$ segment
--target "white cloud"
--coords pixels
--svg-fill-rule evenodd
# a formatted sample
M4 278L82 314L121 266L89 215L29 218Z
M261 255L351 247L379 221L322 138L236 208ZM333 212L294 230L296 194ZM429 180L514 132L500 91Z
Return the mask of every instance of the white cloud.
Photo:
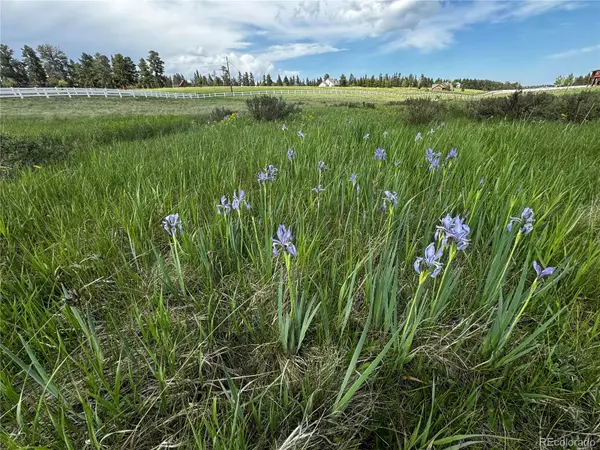
M298 58L298 57L326 53L342 51L344 49L339 49L327 44L309 43L293 43L295 44L277 45L271 46L264 52L264 56L270 58L275 61Z
M591 46L575 49L573 49L566 51L549 55L547 58L554 59L568 58L586 53L597 52L600 57L600 44Z
M50 0L42 1L2 0L2 41L14 47L49 42L60 46L75 60L81 52L124 53L137 59L146 55L149 49L157 50L165 60L167 72L181 72L189 76L196 69L206 72L219 69L227 55L237 70L260 73L276 71L278 62L305 56L341 51L351 42L373 38L374 51L382 47L388 50L414 48L424 51L439 50L455 44L456 33L477 23L522 19L554 9L569 9L575 5L574 0L545 0L450 2L443 0L393 0L387 1L341 0L337 1L309 0L234 1L224 0L146 2L139 0L70 1Z

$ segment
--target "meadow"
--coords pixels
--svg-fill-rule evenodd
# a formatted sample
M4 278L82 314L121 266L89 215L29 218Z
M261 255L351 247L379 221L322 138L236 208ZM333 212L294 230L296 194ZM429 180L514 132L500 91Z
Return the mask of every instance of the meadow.
M66 158L42 164L31 162L0 180L0 441L5 448L92 449L386 449L540 449L540 438L561 438L600 443L600 128L598 121L583 123L453 119L419 126L407 124L396 105L368 108L335 107L320 100L305 101L302 113L280 122L254 122L235 99L215 101L240 112L209 125L204 115L212 104L106 99L3 100L1 132L14 136L49 136L71 150Z

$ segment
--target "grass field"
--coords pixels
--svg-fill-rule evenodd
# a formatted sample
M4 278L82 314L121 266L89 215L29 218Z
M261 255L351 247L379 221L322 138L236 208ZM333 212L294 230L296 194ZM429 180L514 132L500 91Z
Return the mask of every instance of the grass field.
M417 94L434 93L430 89L406 88L377 88L359 87L321 88L313 86L259 86L255 87L247 86L233 86L233 92L268 91L293 90L314 90L327 91L328 89L332 91L338 90L353 91L372 91L375 95L383 93L391 94L395 95L400 94ZM171 92L189 92L194 93L231 92L230 86L212 86L210 87L188 87L162 88L156 90ZM457 90L450 92L443 92L444 94L448 93L463 94L472 94L472 95L484 93L484 91L469 89Z
M2 101L2 130L10 135L62 135L64 145L77 144L72 157L54 164L31 166L0 182L0 441L5 448L94 449L386 449L527 449L540 448L539 438L600 440L600 130L597 122L583 124L453 120L424 127L407 125L392 108L352 109L307 102L301 115L281 123L257 123L242 114L214 125L199 121L186 102L172 103L39 99L40 104ZM259 183L256 176L271 164L278 169L275 180ZM468 228L456 221L435 235L446 215L463 218ZM178 213L183 231L178 226L163 228L164 218ZM556 270L539 278L532 261ZM431 243L442 255L420 260ZM241 189L252 208L232 202ZM274 256L272 237L285 243Z

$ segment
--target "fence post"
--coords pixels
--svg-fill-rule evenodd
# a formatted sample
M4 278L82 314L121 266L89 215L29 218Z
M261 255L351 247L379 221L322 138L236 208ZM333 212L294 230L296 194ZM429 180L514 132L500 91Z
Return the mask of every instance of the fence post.
M69 88L66 88L67 96L68 94L69 98L73 98L71 96L70 90L69 92Z

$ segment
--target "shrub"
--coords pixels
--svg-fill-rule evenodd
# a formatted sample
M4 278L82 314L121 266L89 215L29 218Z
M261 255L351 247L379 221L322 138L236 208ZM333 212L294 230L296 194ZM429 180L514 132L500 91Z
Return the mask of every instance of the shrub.
M334 103L333 106L341 107L356 108L360 108L375 109L376 107L375 103L364 102L363 100L362 104L359 102L355 102L345 101L347 102Z
M472 102L470 106L471 116L479 121L495 117L516 120L562 120L580 123L584 121L600 118L600 92L586 91L575 94L558 95L547 93L524 93L518 91L507 97L491 97Z
M443 102L424 98L418 98L414 99L408 99L403 102L405 106L405 113L407 122L411 124L425 124L444 119L447 109Z
M213 109L209 116L209 120L212 122L218 122L225 119L230 117L234 112L235 111L230 110L230 109L222 107L218 107L214 109Z
M299 113L301 109L296 105L287 104L284 99L271 96L258 96L246 100L248 110L253 118L260 121L261 120L271 121L280 120L292 114Z
M0 166L4 169L12 169L26 166L47 164L65 159L71 154L72 149L65 141L42 135L38 136L16 136L4 133L0 133L0 148L2 148L2 152L0 152Z

